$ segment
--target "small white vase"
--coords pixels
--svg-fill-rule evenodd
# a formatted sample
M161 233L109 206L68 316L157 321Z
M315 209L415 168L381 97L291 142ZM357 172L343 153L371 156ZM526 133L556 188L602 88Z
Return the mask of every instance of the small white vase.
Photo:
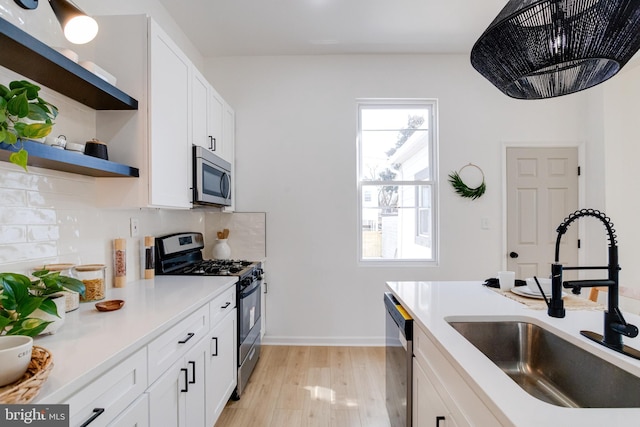
M227 242L227 239L217 239L214 246L212 251L212 255L213 259L230 259L231 249Z
M35 310L30 317L41 319L45 321L52 321L43 331L40 335L50 334L54 334L64 323L65 317L65 311L66 301L65 296L61 294L56 297L51 297L51 300L55 303L57 311L59 317L50 314L45 312L40 309Z

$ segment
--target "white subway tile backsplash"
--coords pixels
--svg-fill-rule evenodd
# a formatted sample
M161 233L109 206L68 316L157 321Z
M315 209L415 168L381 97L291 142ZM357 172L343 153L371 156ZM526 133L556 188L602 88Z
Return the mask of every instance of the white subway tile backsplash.
M51 258L57 256L57 246L55 242L39 242L35 243L23 243L0 245L0 264L9 264L31 260L36 260L44 258Z
M28 240L32 242L43 241L56 241L60 238L59 227L57 226L28 226Z
M7 225L20 224L24 224L28 225L33 224L56 224L56 212L52 209L34 209L26 207L0 207L0 223Z
M26 194L23 190L4 188L0 188L0 205L4 207L19 207L26 206L27 200Z
M17 243L23 243L27 241L27 227L23 225L4 225L0 227L0 245L10 244Z

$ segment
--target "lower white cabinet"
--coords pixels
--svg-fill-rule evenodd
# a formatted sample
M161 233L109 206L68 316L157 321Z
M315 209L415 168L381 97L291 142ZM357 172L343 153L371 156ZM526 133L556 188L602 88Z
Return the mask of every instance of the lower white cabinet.
M166 332L165 335L175 335L177 331L185 332L184 325L202 325L203 314L207 313L211 321L211 329L186 351L183 356L174 351L173 364L161 374L157 380L148 388L150 419L150 426L175 427L213 427L237 384L237 351L236 338L237 324L235 302L235 286L212 301L208 305L199 309L185 321ZM165 337L161 336L153 342L165 342Z
M104 373L60 403L68 404L70 408L70 426L115 427L213 427L236 386L237 380L237 329L235 285L231 285L222 293L175 320L175 324L149 341L142 342L136 352L113 366L108 367Z
M150 427L149 420L149 412L148 395L143 394L123 412L109 424L109 427Z
M69 404L70 412L70 426L90 425L94 427L106 426L118 416L137 398L143 393L147 385L146 347L144 347L86 386L74 394L63 403Z
M236 309L232 309L209 333L209 351L207 355L206 376L206 392L207 406L206 425L212 427L220 415L227 401L233 392L237 384L237 334Z
M434 386L421 366L414 358L413 363L413 393L414 397L412 409L413 425L420 426L453 427L457 425L450 414L448 409L437 392Z
M205 425L205 384L204 365L208 341L205 337L197 343L186 355L171 365L163 375L147 389L149 399L150 421L151 426L176 427L193 427Z
M488 426L497 427L502 425L485 404L460 375L455 368L440 351L435 344L420 327L414 327L413 390L413 426L459 427L476 426Z

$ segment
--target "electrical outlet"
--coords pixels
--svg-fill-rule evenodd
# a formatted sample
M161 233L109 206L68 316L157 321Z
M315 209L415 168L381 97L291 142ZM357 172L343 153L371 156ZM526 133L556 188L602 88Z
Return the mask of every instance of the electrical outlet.
M487 217L483 217L482 219L481 217L481 229L486 230L487 230L490 228L489 224L489 220Z
M139 222L137 218L130 218L130 233L131 237L135 237L139 236Z

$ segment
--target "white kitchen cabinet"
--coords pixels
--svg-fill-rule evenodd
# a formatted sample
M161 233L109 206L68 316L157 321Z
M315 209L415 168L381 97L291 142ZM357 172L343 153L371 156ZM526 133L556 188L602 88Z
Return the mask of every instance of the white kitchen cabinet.
M213 149L213 141L209 129L209 108L208 95L210 84L198 70L192 66L191 69L191 110L192 144L208 149Z
M413 425L420 426L436 425L439 415L446 418L440 421L439 427L494 426L502 425L452 366L418 325L414 322L414 326L413 399Z
M421 366L414 358L413 363L413 404L412 409L413 425L420 426L453 427L457 425L451 416L447 407L442 400Z
M89 46L77 46L77 52L85 59L93 61L117 77L118 88L126 88L139 101L139 109L133 112L125 111L97 111L96 116L96 136L108 144L109 159L134 166L140 170L140 178L134 179L100 178L97 182L99 196L97 200L101 206L116 207L149 207L186 209L191 207L191 99L191 62L155 21L145 15L97 16L101 37Z
M237 332L236 309L232 308L212 329L209 335L209 347L206 379L206 396L208 404L207 411L207 426L213 426L224 408L227 401L233 392L237 384Z
M208 150L233 164L234 122L235 118L233 109L229 106L202 74L192 64L191 69L191 120L193 132L192 143Z
M149 398L150 426L177 427L188 427L205 426L205 358L208 353L208 340L202 339L194 345L184 357L179 358L174 364L170 366L164 374L148 388L147 393Z
M161 377L150 386L146 393L149 399L150 423L153 426L159 425L168 427L173 426L178 426L182 427L186 426L186 415L184 412L186 397L184 390L186 385L188 370L184 366L184 362L181 358L173 364Z
M231 106L225 102L223 108L223 157L231 163L231 205L227 206L222 209L225 212L231 212L235 211L236 190L235 171L235 112Z
M148 396L144 394L137 399L131 405L109 424L109 427L149 427L149 409Z
M152 341L148 346L148 358L149 382L152 383L176 361L187 353L193 344L205 337L210 328L209 323L209 307L206 305L200 308L167 331Z
M191 157L190 145L188 144L190 131L189 108L189 84L190 62L184 54L154 21L150 21L149 39L150 43L149 52L150 63L149 70L149 100L150 128L149 137L150 165L150 205L191 208L189 189L191 185L190 161Z
M222 158L231 162L228 155L227 141L225 140L223 132L224 114L224 107L225 103L223 99L211 85L208 86L208 128L210 140L210 150Z
M106 426L117 416L135 399L142 394L147 385L146 348L143 348L120 363L108 372L95 380L89 385L74 394L64 402L70 406L70 426L80 426L92 419L91 426Z

